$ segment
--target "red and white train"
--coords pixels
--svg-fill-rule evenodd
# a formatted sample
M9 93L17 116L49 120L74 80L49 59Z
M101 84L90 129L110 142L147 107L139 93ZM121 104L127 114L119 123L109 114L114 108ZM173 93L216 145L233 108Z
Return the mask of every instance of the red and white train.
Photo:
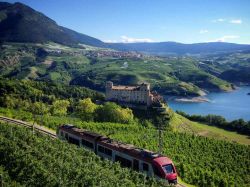
M69 142L88 149L94 152L102 158L106 158L114 162L118 161L124 167L128 167L133 169L137 171L144 172L148 176L154 176L158 178L164 179L171 183L177 184L177 174L176 169L173 163L169 158L147 150L134 147L133 145L127 144L122 143L114 140L102 135L82 129L77 128L71 125L63 125L58 128L57 135L59 139L67 140Z

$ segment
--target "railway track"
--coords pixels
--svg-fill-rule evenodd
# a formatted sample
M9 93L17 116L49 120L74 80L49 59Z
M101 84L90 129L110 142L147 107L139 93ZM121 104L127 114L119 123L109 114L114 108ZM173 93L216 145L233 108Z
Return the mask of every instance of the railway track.
M34 125L33 125L29 123L19 120L6 117L2 116L0 116L0 121L3 121L9 123L15 124L21 126L27 127L28 128L32 128L30 129L35 128L33 129L39 132L47 135L51 137L52 138L56 139L57 137L56 133L43 127L44 126ZM174 186L177 187L187 187L179 183L176 183L178 184Z
M34 130L35 130L42 133L47 135L54 139L57 138L56 133L43 127L44 126L34 125L33 125L29 123L23 121L10 118L6 117L0 116L0 121L3 121L9 123L15 124L21 126L27 127L28 128L32 128L30 129L34 128Z

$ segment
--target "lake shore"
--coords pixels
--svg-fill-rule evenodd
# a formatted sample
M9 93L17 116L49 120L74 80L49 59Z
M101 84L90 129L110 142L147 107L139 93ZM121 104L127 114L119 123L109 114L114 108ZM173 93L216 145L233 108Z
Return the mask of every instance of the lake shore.
M188 114L192 115L196 114L199 115L206 115L210 114L219 115L225 117L229 121L239 119L241 118L248 121L250 120L250 109L249 111L250 96L247 94L250 93L250 86L242 86L231 92L213 92L209 93L205 96L201 96L187 97L181 96L177 97L171 96L165 97L166 100L169 106L174 110L182 111ZM209 99L207 100L203 98Z
M176 98L175 101L180 102L186 102L197 103L206 102L210 102L210 100L208 98L204 97L193 97L191 98Z

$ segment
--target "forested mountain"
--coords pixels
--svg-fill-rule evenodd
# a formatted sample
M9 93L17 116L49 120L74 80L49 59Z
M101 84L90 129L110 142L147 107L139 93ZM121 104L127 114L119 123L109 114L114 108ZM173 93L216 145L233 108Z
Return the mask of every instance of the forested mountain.
M81 43L96 46L105 46L105 44L99 40L89 36L75 32L75 31L59 26L55 21L49 18L43 14L34 10L31 8L21 3L15 3L13 4L0 2L0 41L17 42L26 42L39 43L51 41L67 45L73 45L79 43Z

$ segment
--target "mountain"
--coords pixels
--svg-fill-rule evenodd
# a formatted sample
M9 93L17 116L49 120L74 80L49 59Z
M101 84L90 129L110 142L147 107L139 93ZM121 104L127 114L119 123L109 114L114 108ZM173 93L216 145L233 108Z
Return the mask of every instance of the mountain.
M66 45L73 45L79 43L101 47L106 45L101 41L92 37L88 36L60 26L53 20L49 18L43 14L21 3L16 3L12 4L3 2L0 2L0 41L3 42L5 41L10 42L24 42L41 43L50 41Z
M199 43L191 44L187 44L172 42L157 42L155 43L111 43L107 44L109 47L115 49L125 51L136 51L150 54L159 55L180 54L200 54L213 53L226 52L239 51L248 50L250 49L250 45L238 44L221 42Z
M80 43L97 47L104 47L124 51L136 51L149 54L164 56L170 54L175 54L179 55L188 54L203 54L208 53L229 52L246 50L250 50L250 45L245 45L229 43L220 42L208 43L186 44L171 42L140 43L105 43L95 38L74 31L64 27L60 26L53 20L41 13L21 3L9 4L11 3L0 2L0 42L24 42L41 43L50 41L66 45L73 45Z

